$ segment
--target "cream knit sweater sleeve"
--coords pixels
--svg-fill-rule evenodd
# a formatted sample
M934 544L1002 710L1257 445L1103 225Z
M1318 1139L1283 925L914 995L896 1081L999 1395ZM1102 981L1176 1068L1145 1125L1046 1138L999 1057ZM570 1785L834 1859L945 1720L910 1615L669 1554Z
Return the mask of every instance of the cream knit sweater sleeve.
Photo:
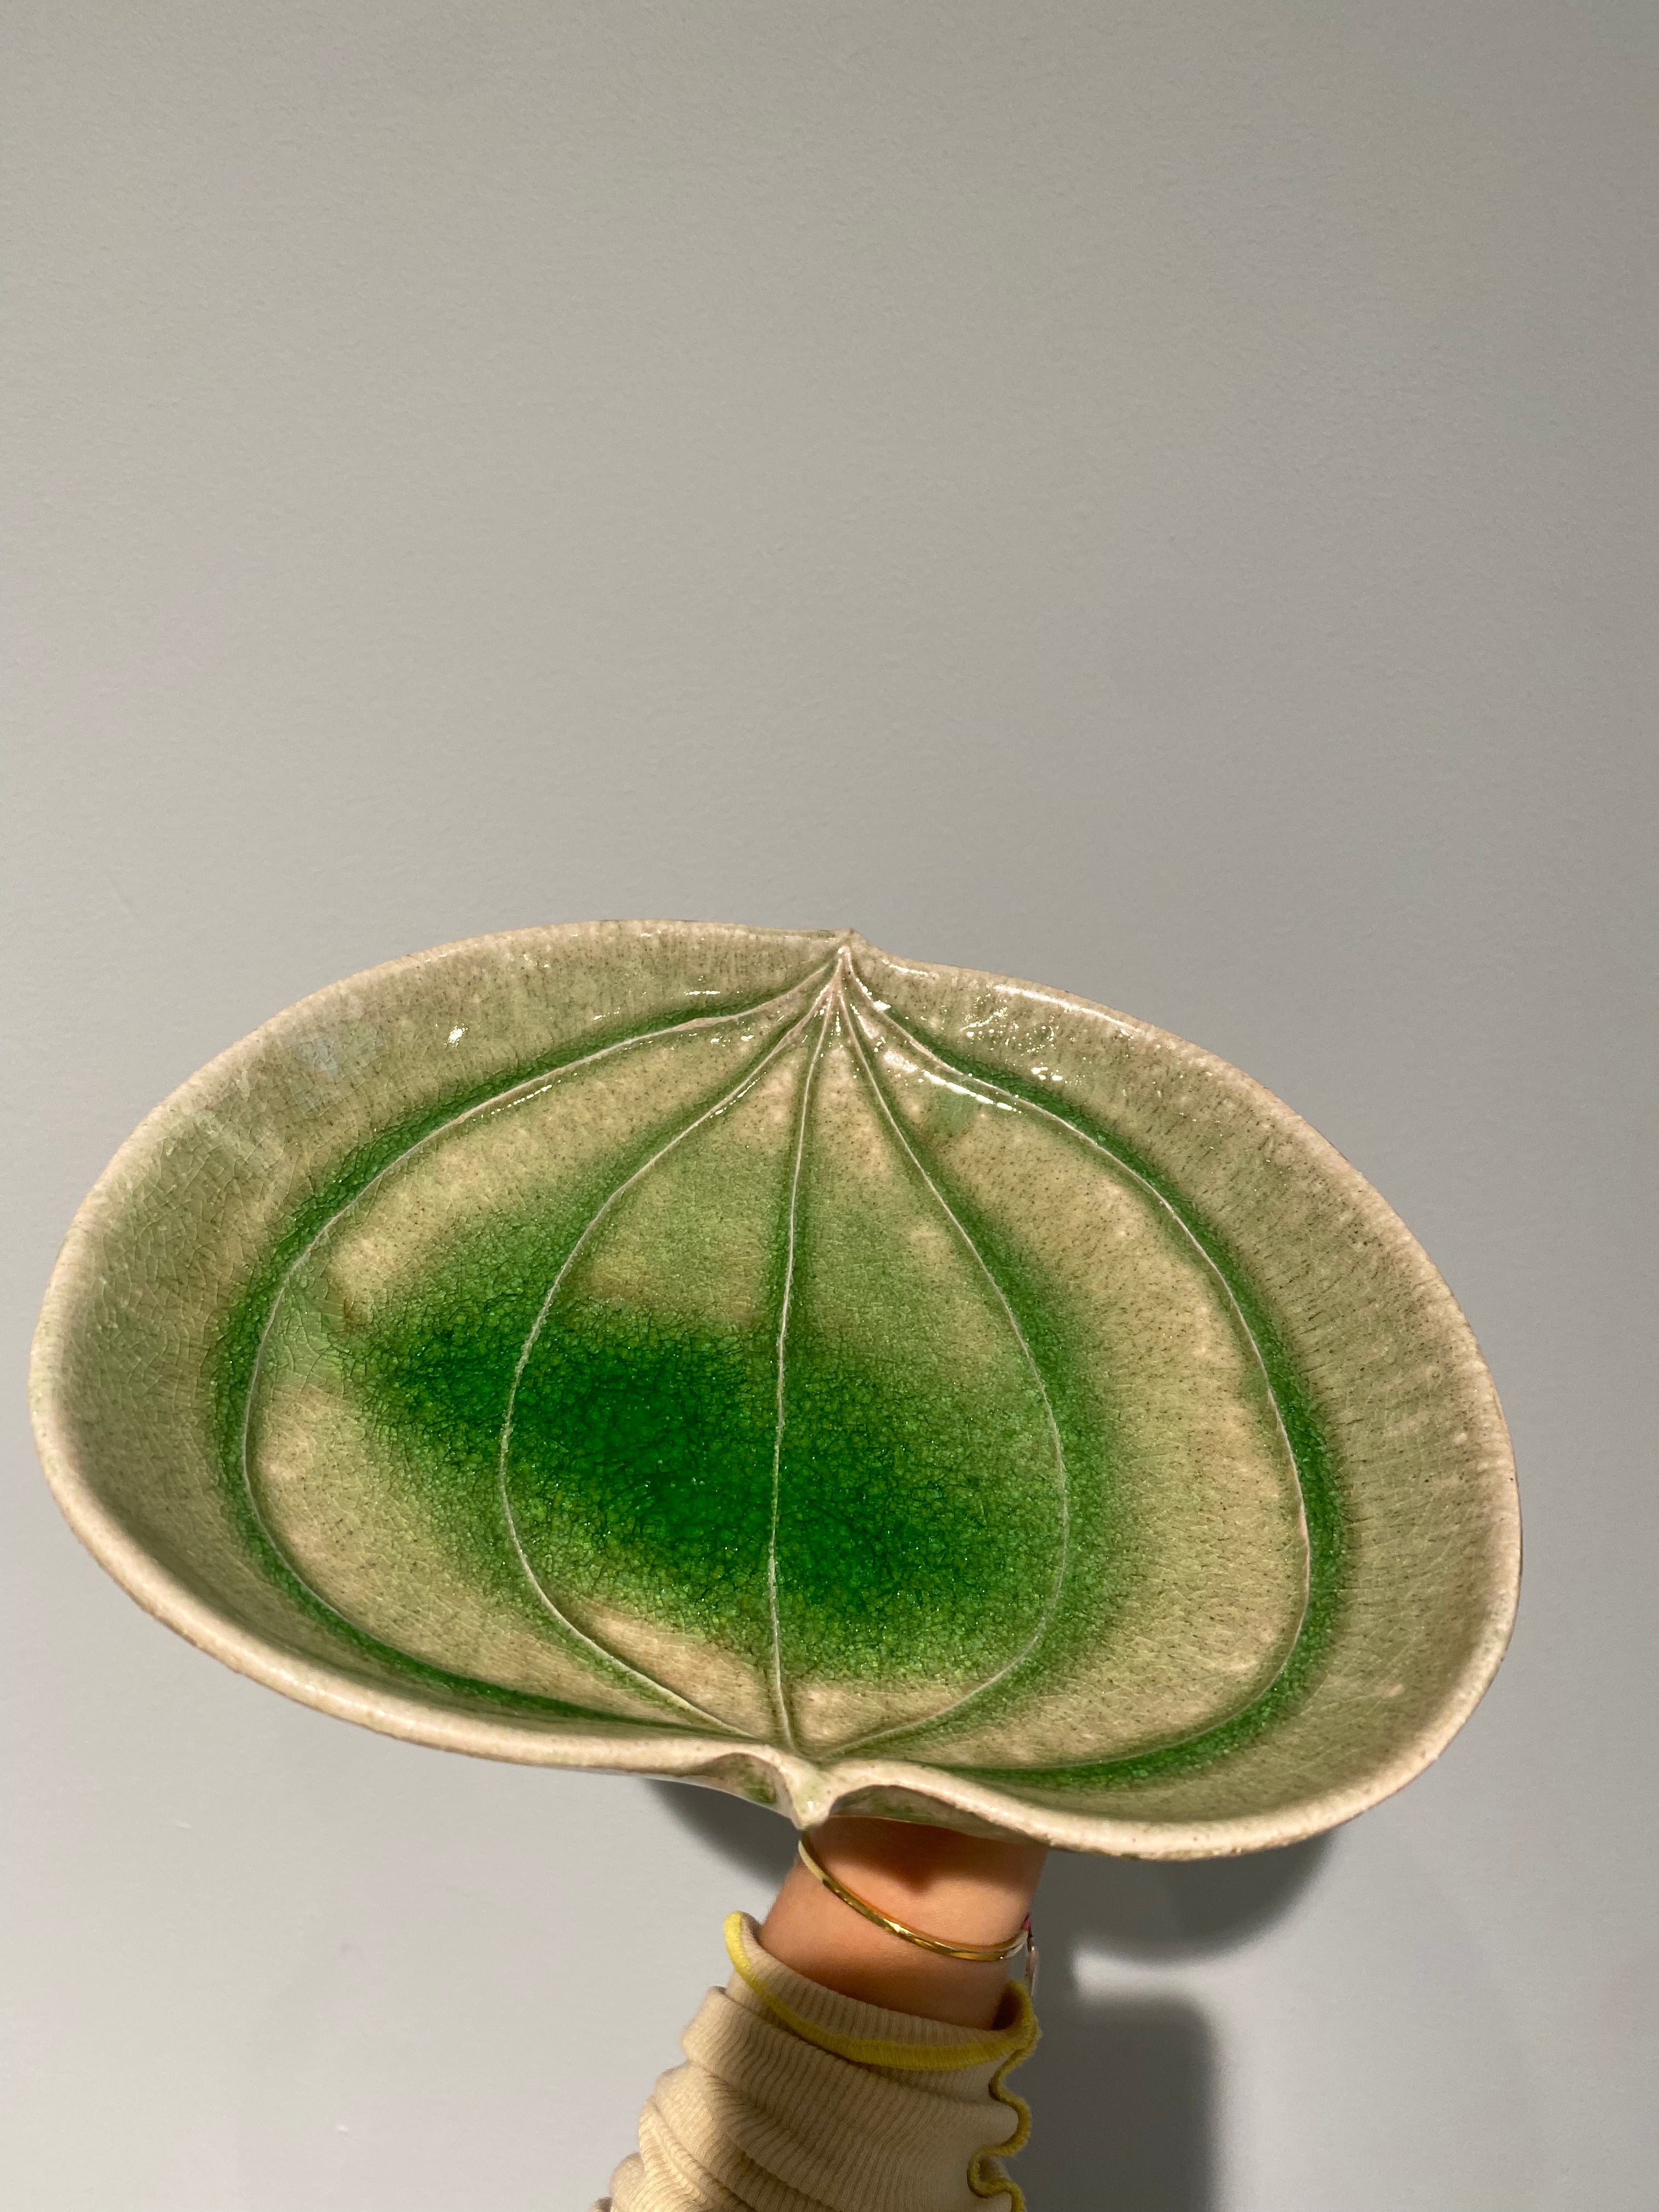
M688 2063L661 2075L641 2118L639 2153L622 2164L601 2212L1023 2212L1023 2198L997 2155L1018 2150L1030 2133L1028 2108L1003 2087L1005 2077L1030 2052L1038 2032L1026 1991L1011 1983L994 2029L976 2032L863 2004L808 1980L769 1955L749 1917L734 1913L725 1928L734 1972L724 1989L710 1991L682 2039Z

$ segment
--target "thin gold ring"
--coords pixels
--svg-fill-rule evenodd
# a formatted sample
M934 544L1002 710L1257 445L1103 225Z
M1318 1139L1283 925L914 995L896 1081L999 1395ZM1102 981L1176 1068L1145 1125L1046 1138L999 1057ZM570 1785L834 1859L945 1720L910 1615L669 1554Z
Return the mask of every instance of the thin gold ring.
M981 1946L951 1942L912 1928L851 1891L817 1860L804 1835L798 1839L798 1856L811 1875L833 1895L863 1917L898 1938L934 1954L971 1963L1000 1963L1023 1948L1026 1954L1026 1978L1029 1985L1035 1978L1036 1947L1029 1913L1012 1937L998 1944Z

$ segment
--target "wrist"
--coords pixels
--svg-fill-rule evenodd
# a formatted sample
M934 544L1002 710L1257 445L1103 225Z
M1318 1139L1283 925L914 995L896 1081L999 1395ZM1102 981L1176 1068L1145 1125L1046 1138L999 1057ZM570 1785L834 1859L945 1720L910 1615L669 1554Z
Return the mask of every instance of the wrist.
M852 1818L833 1819L808 1835L807 1845L827 1874L885 1914L945 1943L978 1947L1006 1944L1018 1933L1027 1914L1046 1854L1044 1846L972 1836L915 1823Z
M878 1911L945 1944L998 1948L1010 1940L1025 1918L1047 1850L1041 1845L981 1838L908 1823L842 1817L811 1832L810 1848L825 1871ZM770 1954L819 1984L866 2002L963 2025L987 2026L996 2012L1009 1972L1003 1961L967 1961L930 1951L872 1923L825 1887L799 1862L792 1869L761 1933Z

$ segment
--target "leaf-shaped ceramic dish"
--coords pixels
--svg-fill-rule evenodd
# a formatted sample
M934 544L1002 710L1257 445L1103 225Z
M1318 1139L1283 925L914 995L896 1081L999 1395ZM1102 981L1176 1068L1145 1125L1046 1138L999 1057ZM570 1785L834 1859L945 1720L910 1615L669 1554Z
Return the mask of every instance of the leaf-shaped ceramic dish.
M206 1650L294 1697L398 1735L494 1757L696 1778L818 1820L835 1805L1020 1832L1079 1848L1174 1856L1246 1849L1315 1832L1398 1788L1444 1747L1498 1663L1516 1596L1518 1528L1510 1449L1491 1382L1453 1298L1407 1231L1359 1176L1287 1109L1235 1069L1164 1033L1058 992L886 957L853 936L678 924L599 924L491 937L402 961L319 993L222 1055L151 1115L118 1155L75 1223L46 1302L33 1375L37 1431L50 1479L76 1532L142 1603Z

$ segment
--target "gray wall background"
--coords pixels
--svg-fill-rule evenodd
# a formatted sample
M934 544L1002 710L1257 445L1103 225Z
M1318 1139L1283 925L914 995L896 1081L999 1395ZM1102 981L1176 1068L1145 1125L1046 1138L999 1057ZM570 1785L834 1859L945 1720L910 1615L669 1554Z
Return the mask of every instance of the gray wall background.
M636 913L855 926L893 949L1057 982L1198 1038L1267 1080L1362 1166L1419 1232L1469 1312L1505 1395L1524 1481L1529 1577L1512 1656L1442 1765L1328 1844L1230 1869L1059 1863L1048 1887L1048 2041L1033 2071L1032 2212L1614 2212L1652 2204L1659 1972L1654 1892L1653 944L1656 10L1525 0L660 5L640 0L40 0L9 7L9 1030L4 1692L9 1747L9 2202L59 2212L487 2212L586 2206L629 2142L638 2103L721 1960L720 1915L765 1900L784 1830L697 1793L480 1765L373 1739L233 1678L146 1620L76 1548L36 1476L21 1405L25 1341L58 1241L83 1191L138 1117L220 1047L325 981L434 941L540 921Z

